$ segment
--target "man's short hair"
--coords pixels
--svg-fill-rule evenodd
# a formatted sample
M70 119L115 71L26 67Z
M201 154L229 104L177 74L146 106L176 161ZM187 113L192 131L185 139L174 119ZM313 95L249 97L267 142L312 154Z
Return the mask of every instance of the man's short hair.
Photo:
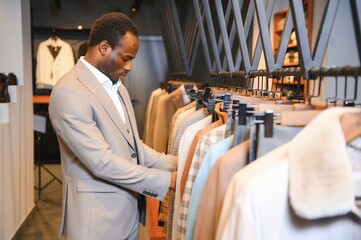
M105 40L109 43L112 48L115 48L118 44L120 40L127 32L131 32L133 34L138 37L138 33L137 28L133 21L126 15L122 13L117 12L108 13L103 15L97 19L95 21L92 26L88 42L88 47L94 46L98 44L102 41Z

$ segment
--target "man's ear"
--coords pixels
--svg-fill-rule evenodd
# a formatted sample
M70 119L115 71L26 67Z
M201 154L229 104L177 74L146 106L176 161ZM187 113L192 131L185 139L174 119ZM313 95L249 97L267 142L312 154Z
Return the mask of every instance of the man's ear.
M101 54L101 55L105 55L111 48L109 44L106 40L104 40L99 43L99 47L98 47Z

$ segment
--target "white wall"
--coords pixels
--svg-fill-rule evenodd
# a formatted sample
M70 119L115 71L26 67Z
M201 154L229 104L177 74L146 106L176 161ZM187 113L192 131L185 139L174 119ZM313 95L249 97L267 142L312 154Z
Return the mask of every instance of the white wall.
M0 103L0 239L11 239L34 207L34 174L33 115L32 92L31 38L30 31L30 3L26 0L0 0L0 30L1 34L0 41L0 72L7 74L12 71L18 78L19 85L10 87L12 103Z

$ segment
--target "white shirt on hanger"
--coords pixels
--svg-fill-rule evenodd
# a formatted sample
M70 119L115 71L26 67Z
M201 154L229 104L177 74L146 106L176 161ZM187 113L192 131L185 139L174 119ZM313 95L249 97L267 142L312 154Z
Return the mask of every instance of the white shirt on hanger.
M360 188L352 176L356 173L360 175L360 170L354 170L348 155L344 137L339 121L340 117L343 113L360 112L360 109L339 108L333 108L324 111L289 142L249 164L234 175L228 188L222 210L216 235L216 239L252 239L303 240L307 239L328 240L332 239L349 240L361 239L361 210L355 200L355 188ZM361 160L361 153L359 152L350 157Z

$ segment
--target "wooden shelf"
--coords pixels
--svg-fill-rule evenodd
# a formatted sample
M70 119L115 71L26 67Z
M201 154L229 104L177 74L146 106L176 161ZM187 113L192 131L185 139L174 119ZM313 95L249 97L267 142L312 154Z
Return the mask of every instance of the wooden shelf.
M34 95L33 98L33 103L36 104L49 104L50 96L48 95Z
M297 46L297 41L296 43L292 43L288 44L288 48L296 48Z
M293 62L288 62L283 64L284 67L294 67L299 65L299 62L297 61Z
M276 56L279 45L283 31L284 26L288 10L290 10L286 8L274 14L274 29L273 34L274 41L273 50L274 54ZM305 22L308 33L308 36L310 43L312 38L313 24L313 0L303 0L303 4L305 16L306 17ZM291 62L287 61L283 63L283 67L296 67L300 65L297 57L295 61ZM297 42L293 42L288 44L287 48L287 52L293 51L297 53ZM282 85L296 85L299 83L296 81L291 81L285 80ZM277 89L283 83L280 81L273 81L273 88ZM308 90L304 87L305 85L305 80L300 79L300 85L304 92Z
M273 49L274 47L274 53L278 52L276 51L279 46L279 44L283 30L288 10L290 9L286 8L274 14L274 44ZM305 18L306 27L308 31L308 35L309 41L310 43L312 39L313 23L313 0L304 0L303 3L306 19ZM293 43L288 45L288 48L295 48L297 47L297 43Z

